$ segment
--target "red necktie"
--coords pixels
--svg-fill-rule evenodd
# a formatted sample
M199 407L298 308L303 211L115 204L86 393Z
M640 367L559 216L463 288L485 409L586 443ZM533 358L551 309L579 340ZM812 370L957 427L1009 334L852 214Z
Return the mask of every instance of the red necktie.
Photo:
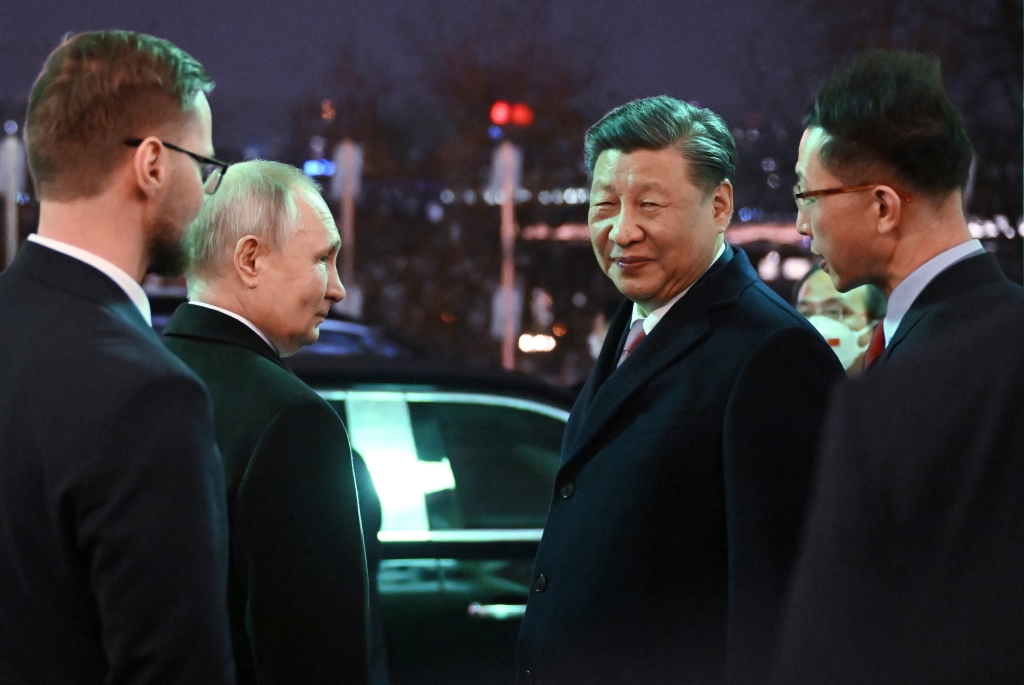
M637 319L632 325L619 360L617 366L618 367L624 362L637 346L646 336L643 326L643 319Z
M886 346L883 321L879 321L876 326L864 358L863 369L866 370L877 361L884 351Z

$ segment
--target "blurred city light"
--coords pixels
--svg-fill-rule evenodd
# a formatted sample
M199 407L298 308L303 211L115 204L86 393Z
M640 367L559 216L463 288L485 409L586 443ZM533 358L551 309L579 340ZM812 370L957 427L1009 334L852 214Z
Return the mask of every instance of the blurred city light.
M522 103L517 103L512 106L511 115L511 120L515 125L524 127L533 124L534 116L532 109L528 106Z
M321 104L321 119L328 121L333 120L336 116L336 111L332 103L329 99L324 99Z
M446 189L440 193L440 200L445 204L451 204L455 199L455 194L451 189Z
M761 165L762 170L766 172L772 172L776 170L776 164L775 160L771 157L767 157L762 160Z
M501 138L503 134L502 128L497 125L491 125L488 129L488 134L491 139L497 140Z
M770 251L759 263L757 269L759 277L764 281L773 281L779 278L780 272L780 257L779 253L775 251Z
M553 336L545 334L538 334L534 335L528 334L522 334L519 338L518 345L520 350L525 353L544 352L549 352L555 349L557 343Z
M303 171L308 177L321 176L325 176L329 177L335 174L336 167L334 162L322 159L306 160L303 165Z
M811 262L807 259L802 257L794 257L783 260L781 271L784 278L791 281L798 281L804 277L810 270L812 266Z
M492 105L490 112L490 119L496 126L503 126L509 123L512 113L512 109L508 102L499 100Z
M18 125L16 121L12 120L5 121L4 128L5 132L10 135L14 135L18 130Z

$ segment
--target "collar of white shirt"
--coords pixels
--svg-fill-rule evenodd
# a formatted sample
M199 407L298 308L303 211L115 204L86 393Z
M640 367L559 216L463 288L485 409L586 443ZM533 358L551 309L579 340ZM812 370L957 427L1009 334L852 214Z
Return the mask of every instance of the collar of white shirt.
M645 335L649 335L658 322L665 316L675 303L679 301L689 290L693 285L693 283L671 299L668 303L653 311L645 317L640 310L638 305L634 302L630 324L630 328L639 319L643 319L643 327ZM702 276L721 257L725 250L725 244L724 241L712 261L701 275Z
M207 308L219 312L235 319L246 325L262 339L275 353L279 353L275 345L270 340L257 326L247 319L231 311L209 304L193 300L188 304Z
M64 242L30 233L28 240L83 262L97 269L114 281L125 293L140 313L147 324L152 325L150 304L147 296L139 283L123 270L107 260L87 251Z
M895 288L888 299L887 310L883 323L886 346L888 345L898 328L903 318L919 295L934 278L955 263L984 252L984 248L978 239L973 239L938 254L920 266L914 271Z

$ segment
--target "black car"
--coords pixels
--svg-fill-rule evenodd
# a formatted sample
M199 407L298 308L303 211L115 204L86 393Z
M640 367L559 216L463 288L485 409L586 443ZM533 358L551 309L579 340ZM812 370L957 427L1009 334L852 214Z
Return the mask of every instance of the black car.
M439 367L426 364L297 354L288 364L336 409L346 424L354 449L363 456L380 503L378 591L392 684L489 684L514 682L515 645L528 594L533 562L544 524L558 465L562 436L572 400L570 395L526 376L503 372Z
M376 617L384 638L391 685L488 685L514 682L515 645L559 460L561 440L573 398L565 392L522 374L437 365L426 360L415 350L378 329L353 322L329 320L321 324L320 341L284 361L336 409L366 467L358 481L362 501L379 502L379 519L364 508L364 525L380 522L376 540L367 540L368 559L377 572ZM153 303L154 328L161 331L180 300ZM380 682L384 671L379 664L374 677Z

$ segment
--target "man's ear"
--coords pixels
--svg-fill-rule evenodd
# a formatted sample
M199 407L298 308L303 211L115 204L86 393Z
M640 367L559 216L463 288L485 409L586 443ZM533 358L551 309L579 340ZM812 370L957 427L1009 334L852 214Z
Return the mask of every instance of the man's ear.
M715 191L711 198L711 203L714 220L718 228L718 233L723 233L730 224L733 213L733 186L729 180L724 180Z
M248 288L252 289L257 287L261 270L263 266L262 262L263 258L269 251L263 241L252 235L246 235L238 240L235 247L233 258L233 263L235 270L243 284Z
M135 151L132 161L132 167L136 183L140 192L147 197L155 195L166 182L169 171L166 164L166 160L169 150L164 147L156 137L151 136L144 139Z
M903 201L900 197L890 186L880 185L874 191L874 202L873 206L877 216L878 232L887 235L892 233L900 223L903 206Z

